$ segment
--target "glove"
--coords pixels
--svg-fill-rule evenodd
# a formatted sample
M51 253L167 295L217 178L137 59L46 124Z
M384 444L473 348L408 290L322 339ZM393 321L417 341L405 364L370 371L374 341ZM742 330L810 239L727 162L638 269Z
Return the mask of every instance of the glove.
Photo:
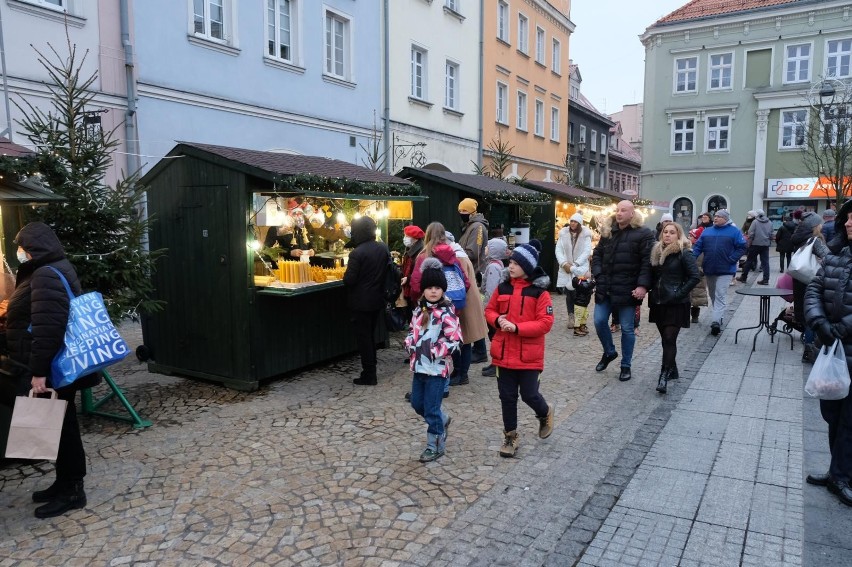
M823 319L815 325L814 330L821 342L825 345L832 345L836 338L833 332L832 325L825 319Z

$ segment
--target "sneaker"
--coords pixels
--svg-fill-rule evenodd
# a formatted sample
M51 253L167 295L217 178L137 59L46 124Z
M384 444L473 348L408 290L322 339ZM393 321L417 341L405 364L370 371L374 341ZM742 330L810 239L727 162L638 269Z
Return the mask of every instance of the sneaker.
M434 461L444 455L444 450L440 448L435 449L427 447L421 454L419 460L421 463L425 463Z
M410 402L411 398L411 392L406 392L406 393L404 397L405 401Z
M504 439L499 452L500 456L508 458L514 456L519 445L518 435L517 431L513 431L509 432L504 432Z
M589 333L587 326L583 324L576 327L574 329L574 336L583 337L583 336L587 336Z
M487 365L489 366L484 367L481 372L482 376L485 376L492 377L496 376L496 367L492 365Z
M553 428L554 420L554 407L552 404L548 404L548 414L544 417L538 417L540 424L539 433L539 437L543 439L549 437L552 432Z
M764 286L769 284L769 282L767 281L757 281L758 285L764 285Z
M747 283L747 277L745 276L741 276L736 278L737 280L738 281L742 283Z
M452 386L465 385L469 384L469 377L467 376L461 377L457 375L457 376L450 378L450 385Z
M720 334L721 328L719 323L714 321L711 325L711 335L716 336Z

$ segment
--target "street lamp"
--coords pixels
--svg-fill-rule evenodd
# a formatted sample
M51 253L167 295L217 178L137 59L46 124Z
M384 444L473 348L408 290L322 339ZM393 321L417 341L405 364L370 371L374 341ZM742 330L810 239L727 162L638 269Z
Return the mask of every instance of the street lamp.
M841 118L846 119L846 113L843 108L838 111L833 108L836 104L837 91L832 81L824 80L820 85L818 93L820 120L823 126L822 139L823 145L827 146L827 150L835 154L835 161L839 156L839 171L829 171L827 176L834 186L835 192L835 200L839 206L845 196L846 174L845 170L847 147L849 143L847 130L849 126L837 122ZM824 128L829 128L828 132Z

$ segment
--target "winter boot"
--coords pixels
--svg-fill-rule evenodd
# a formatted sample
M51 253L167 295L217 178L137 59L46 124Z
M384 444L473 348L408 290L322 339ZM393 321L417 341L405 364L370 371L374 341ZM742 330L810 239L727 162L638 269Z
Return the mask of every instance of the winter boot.
M694 306L693 306L691 308L691 322L694 323L699 323L700 307Z
M674 380L679 379L679 371L677 367L676 362L671 368L670 366L668 377L667 375L667 380Z
M582 324L574 328L574 336L580 337L587 336L589 333L587 326L584 324Z
M548 404L548 412L546 416L542 417L538 417L540 424L539 433L539 437L543 439L549 437L552 432L553 428L554 420L554 408L553 404Z
M71 510L84 508L87 503L83 480L67 483L63 483L56 496L47 503L35 509L34 515L38 518L43 519L59 516Z
M573 313L569 313L568 316L567 328L572 330L575 326L575 316Z
M420 456L419 461L423 463L434 461L443 456L445 452L444 447L444 437L427 433L427 446Z
M59 480L55 480L49 487L43 490L33 492L32 499L34 503L44 503L49 502L57 496L61 492L62 484Z
M512 431L510 432L504 432L504 438L503 443L499 451L501 457L513 457L515 454L519 445L518 435L517 431Z
M656 390L657 392L665 394L667 391L667 381L669 373L669 368L663 367L660 373Z

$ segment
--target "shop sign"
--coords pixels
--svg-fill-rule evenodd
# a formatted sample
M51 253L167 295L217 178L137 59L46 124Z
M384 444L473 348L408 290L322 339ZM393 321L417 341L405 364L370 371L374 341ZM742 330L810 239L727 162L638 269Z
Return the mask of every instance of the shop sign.
M767 199L793 199L834 198L836 194L835 188L832 182L826 177L818 178L798 178L768 179L767 190Z

